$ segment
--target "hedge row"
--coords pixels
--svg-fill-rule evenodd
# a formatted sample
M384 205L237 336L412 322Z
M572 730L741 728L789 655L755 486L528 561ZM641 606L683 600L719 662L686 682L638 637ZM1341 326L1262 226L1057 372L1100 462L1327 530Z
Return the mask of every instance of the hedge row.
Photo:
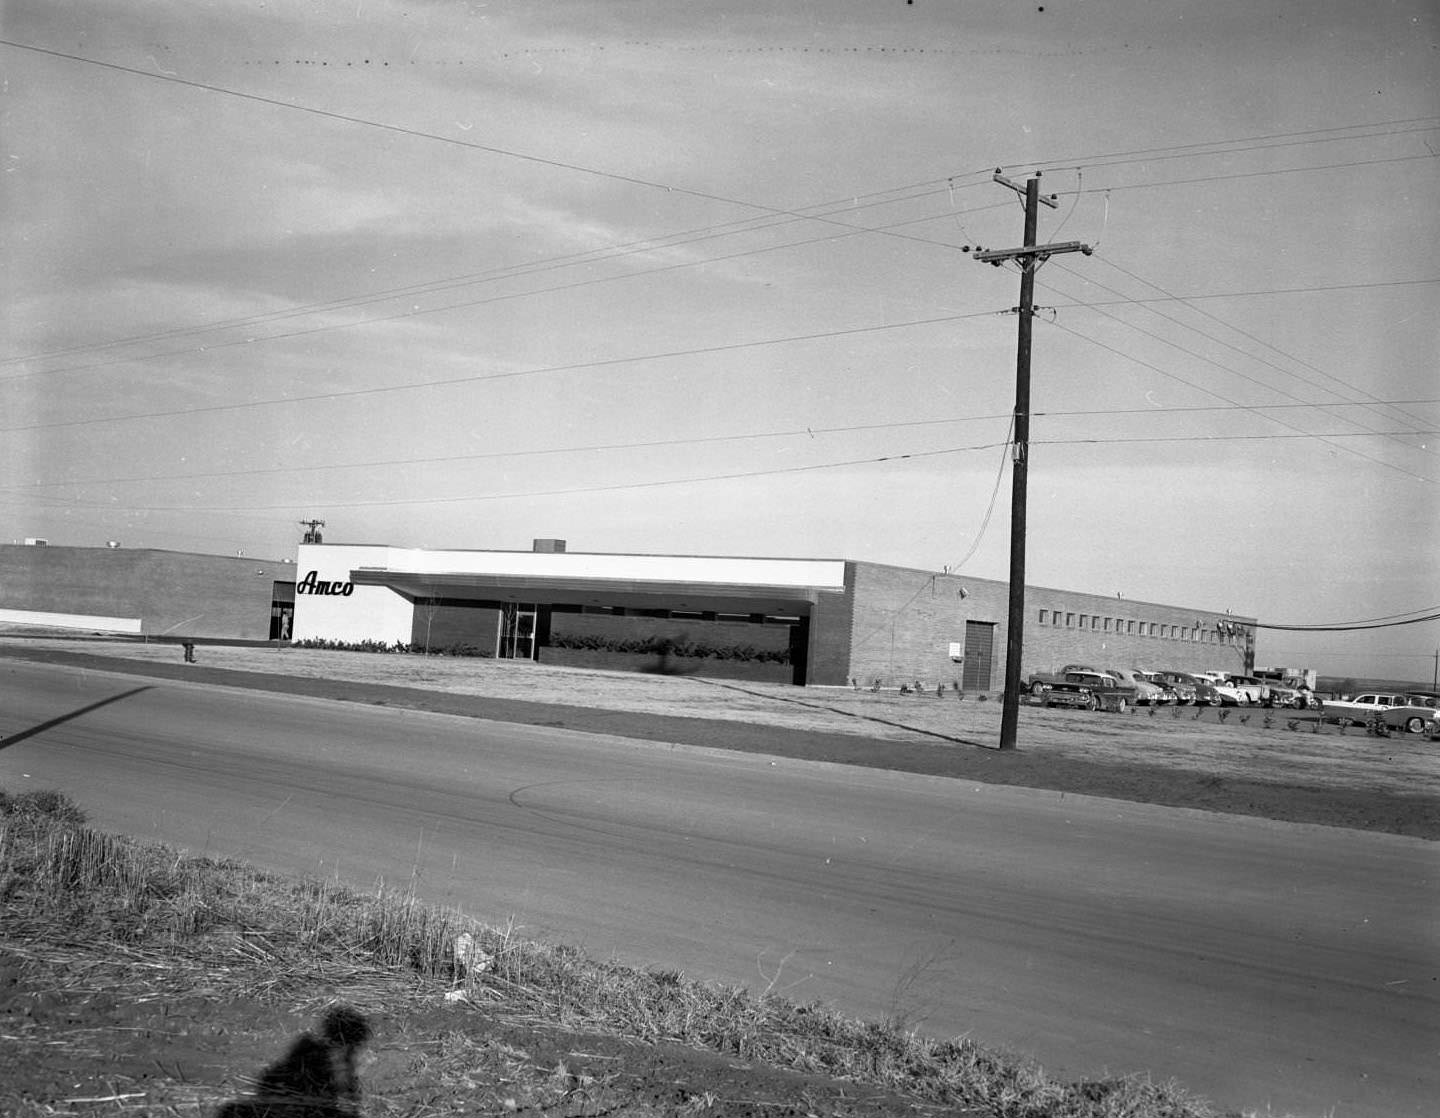
M428 648L422 644L390 643L368 639L356 642L313 638L292 642L292 647L300 648L377 653L400 653L465 657L488 658L494 656L493 651L462 643L454 643L447 645L433 645Z
M706 659L746 662L789 664L791 660L789 649L763 649L750 645L736 645L716 646L690 640L665 637L646 637L622 638L593 634L552 634L549 642L551 647L575 650L671 656L679 658Z

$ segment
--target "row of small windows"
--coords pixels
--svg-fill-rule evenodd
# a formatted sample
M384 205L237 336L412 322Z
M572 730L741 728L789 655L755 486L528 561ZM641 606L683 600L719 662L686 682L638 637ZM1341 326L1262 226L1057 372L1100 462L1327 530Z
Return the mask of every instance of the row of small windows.
M1039 609L1038 614L1039 624L1060 627L1076 628L1115 633L1203 643L1222 643L1233 639L1242 632L1242 626L1219 622L1217 627L1191 626L1116 618L1057 610Z

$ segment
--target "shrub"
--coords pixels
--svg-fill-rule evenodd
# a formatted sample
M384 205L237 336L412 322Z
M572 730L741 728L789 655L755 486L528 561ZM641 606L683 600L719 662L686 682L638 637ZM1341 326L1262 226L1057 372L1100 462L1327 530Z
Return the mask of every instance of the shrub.
M591 633L583 634L556 633L551 636L548 646L560 649L678 657L689 659L709 659L745 662L789 664L791 660L789 649L759 649L752 645L712 645L695 641L687 637L680 639L662 636L640 637L614 637Z

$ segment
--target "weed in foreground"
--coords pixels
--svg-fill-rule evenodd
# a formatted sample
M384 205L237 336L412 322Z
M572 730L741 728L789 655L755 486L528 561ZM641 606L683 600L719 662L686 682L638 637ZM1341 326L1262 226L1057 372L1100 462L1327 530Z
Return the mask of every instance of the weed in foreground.
M210 983L252 996L294 997L315 984L317 975L358 971L425 987L437 1003L446 991L492 1014L597 1033L684 1044L747 1060L871 1085L926 1103L969 1108L1003 1118L1212 1118L1213 1110L1169 1084L1131 1077L1076 1084L1055 1081L1031 1062L988 1050L968 1039L936 1040L903 1029L901 1012L889 1024L855 1020L818 1006L720 984L690 981L672 970L644 970L590 958L572 947L536 942L381 887L367 894L327 881L286 879L234 862L180 856L170 848L92 832L64 797L7 797L0 793L0 903L10 943L82 942L100 951L109 943L203 965ZM494 1099L500 1109L598 1101L605 1085L558 1067L539 1070L523 1093ZM457 967L454 947L467 934L486 961L484 969ZM916 960L916 980L935 958Z

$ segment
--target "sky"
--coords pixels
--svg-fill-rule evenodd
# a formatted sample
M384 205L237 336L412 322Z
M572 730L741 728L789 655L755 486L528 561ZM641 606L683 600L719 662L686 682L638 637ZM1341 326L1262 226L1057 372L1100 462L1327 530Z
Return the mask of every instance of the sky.
M974 261L971 250L1023 243L1021 199L1002 183L1041 174L1040 243L1079 241L1094 251L1053 255L1036 274L1026 552L1029 584L1238 613L1271 625L1330 625L1440 613L1440 377L1436 377L1440 223L1440 18L1428 0L1053 0L786 0L663 1L8 0L0 9L0 324L0 539L292 558L303 520L324 519L327 542L528 550L533 538L563 538L574 551L849 558L1005 580L1009 561L1011 415L1015 402L1018 271ZM1440 621L1347 632L1259 631L1256 660L1340 674L1431 680Z

